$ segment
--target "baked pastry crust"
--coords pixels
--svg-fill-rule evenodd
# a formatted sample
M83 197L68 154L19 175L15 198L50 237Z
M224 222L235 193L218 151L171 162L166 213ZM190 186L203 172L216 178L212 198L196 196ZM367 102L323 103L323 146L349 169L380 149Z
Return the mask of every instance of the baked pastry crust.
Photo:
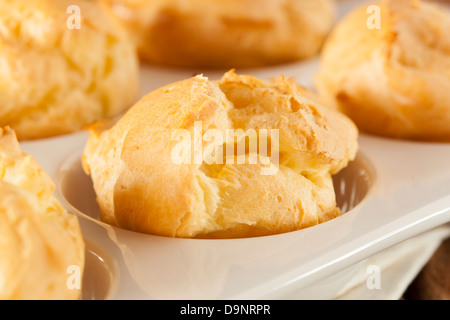
M321 58L321 66L316 79L317 89L322 96L352 118L362 131L381 136L404 139L431 141L450 141L450 37L448 33L450 29L450 13L437 4L415 0L386 0L377 3L381 17L381 29L371 29L367 27L368 14L366 5L354 10L337 25L324 46Z
M229 238L269 235L306 228L337 217L341 213L336 204L331 175L342 169L354 158L358 148L356 127L346 116L333 110L324 108L311 99L308 91L296 84L294 80L281 77L265 82L251 76L241 76L230 71L219 81L212 81L201 75L165 86L150 93L137 103L116 123L100 123L92 128L82 159L84 169L92 178L103 221L119 227L145 233L174 237ZM228 129L247 131L252 128L259 133L261 129L278 130L278 163L274 163L271 152L265 155L279 168L270 175L261 175L262 162L252 164L248 161L254 151L247 150L241 154L224 152L224 157L245 157L245 164L223 161L177 164L173 158L173 151L177 143L173 138L173 133L180 129L192 132L197 121L202 123L203 151L213 142L205 141L204 134L211 128L223 133Z
M311 57L318 53L327 34L335 21L335 0L183 0L101 0L106 11L123 25L138 47L142 60L158 64L180 67L239 68L255 67L290 62Z
M84 0L75 1L63 0L54 1L48 0L0 0L0 126L10 126L15 130L19 140L44 138L76 131L81 129L83 125L108 117L116 116L132 105L138 99L138 60L135 47L126 39L122 31L105 15L96 2ZM80 29L71 29L72 15L68 9L75 4L80 9Z
M85 246L78 222L76 217L67 213L61 206L53 194L54 186L53 182L32 157L24 153L21 149L14 132L10 128L0 129L0 273L0 300L46 300L79 299L81 295L81 288L76 287L78 280L74 279L75 288L69 285L71 275L82 277L84 270L84 250ZM77 270L70 270L71 265Z

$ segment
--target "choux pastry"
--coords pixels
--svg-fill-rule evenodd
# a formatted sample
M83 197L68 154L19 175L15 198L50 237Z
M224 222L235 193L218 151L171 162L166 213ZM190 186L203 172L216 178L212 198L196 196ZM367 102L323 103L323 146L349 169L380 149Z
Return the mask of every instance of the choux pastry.
M354 10L337 25L326 42L322 51L320 68L316 80L317 90L324 99L348 115L357 124L361 131L371 134L392 138L429 141L450 141L450 34L450 12L441 6L430 1L408 0L383 0L372 5L371 9L364 5Z
M92 122L118 115L134 104L138 97L139 90L138 60L136 49L126 37L120 28L106 16L95 1L81 0L76 1L64 0L53 1L49 0L5 0L0 3L0 126L9 126L15 130L19 140L38 139L73 132Z
M85 243L82 235L77 217L68 213L59 203L53 194L54 183L33 158L22 151L14 132L10 128L0 129L0 300L56 300L81 299L82 282L85 260Z
M322 106L310 98L311 94L292 79L279 77L266 82L251 76L239 75L230 70L220 81L213 81L200 75L165 86L150 93L137 103L116 123L101 122L91 127L89 138L82 157L84 171L91 176L101 212L101 220L115 226L139 232L172 237L201 238L232 238L270 235L302 229L336 218L341 212L337 206L331 176L345 167L355 156L358 149L356 126L345 115ZM185 137L189 140L187 151L184 147Z
M137 47L143 61L166 66L198 68L250 68L291 62L313 57L319 52L325 38L335 21L335 0L159 0L101 0L105 10L125 28Z

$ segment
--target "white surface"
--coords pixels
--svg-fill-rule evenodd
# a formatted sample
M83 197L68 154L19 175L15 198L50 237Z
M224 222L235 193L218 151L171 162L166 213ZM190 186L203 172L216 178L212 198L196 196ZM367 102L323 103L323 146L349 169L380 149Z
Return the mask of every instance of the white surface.
M438 227L400 243L370 257L359 266L359 268L351 280L347 282L343 288L337 293L334 299L339 300L396 300L401 299L408 287L426 264L443 241L450 236L450 224L446 224ZM379 283L375 282L373 276L379 276ZM378 268L376 275L373 267Z
M318 226L299 231L275 236L249 239L217 240L174 239L140 234L108 226L71 206L62 195L62 188L74 162L78 160L86 140L86 132L51 139L22 143L24 150L35 157L57 183L60 199L69 210L78 214L86 239L96 247L113 276L112 283L108 284L108 298L123 299L331 299L354 280L360 269L374 255L412 237L450 221L450 144L418 143L392 140L360 135L360 155L368 161L374 176L373 184L368 195L358 206L337 219ZM281 74L296 77L301 84L311 87L311 80L317 67L317 60L299 63L261 70L246 70L245 72L264 78ZM143 86L142 94L169 82L189 77L195 73L191 70L180 71L146 67L142 69ZM72 176L70 189L83 195L83 189ZM205 73L212 78L218 78L222 71ZM342 7L342 12L347 11L350 7Z

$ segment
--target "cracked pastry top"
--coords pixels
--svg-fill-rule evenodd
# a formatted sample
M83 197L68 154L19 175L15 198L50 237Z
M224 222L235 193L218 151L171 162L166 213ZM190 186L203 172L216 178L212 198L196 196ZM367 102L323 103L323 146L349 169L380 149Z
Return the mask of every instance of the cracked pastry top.
M326 42L321 55L320 68L316 80L316 87L322 97L352 118L361 131L381 136L394 138L427 141L450 141L450 11L442 6L433 2L414 0L383 0L374 4L372 15L367 13L368 5L364 5L354 10L337 25Z
M138 97L138 60L135 47L127 40L121 30L104 14L95 1L80 0L75 2L68 0L53 1L49 0L1 0L0 8L0 126L9 126L15 130L19 140L44 138L76 131L81 129L83 125L105 118L116 116L135 103ZM77 8L70 12L69 8Z
M0 129L0 300L54 300L81 299L81 279L84 271L85 255L85 245L77 217L67 212L60 204L54 195L54 183L33 158L22 151L13 130L9 128ZM69 278L71 274L79 279L74 278L72 283Z
M341 170L355 157L358 147L356 126L343 114L323 107L316 102L310 92L296 84L293 79L287 79L281 76L267 81L229 71L217 82L200 75L165 86L150 93L133 106L117 123L101 122L91 127L89 138L82 157L83 168L92 178L103 221L119 227L139 232L172 237L203 238L231 238L269 235L298 230L330 220L341 214L336 202L331 175ZM172 158L177 142L173 133L183 129L195 136L195 124L201 123L201 149L205 154L213 142L205 137L209 130L226 135L229 129L258 132L258 139L271 138L267 153L260 155L264 161L250 162L250 158L261 150L246 147L237 152L238 139L226 140L219 147L223 161L178 163ZM273 157L275 142L270 135L260 135L271 130L278 130L276 147L277 157ZM262 174L260 169L274 164L277 169L270 174ZM226 146L233 143L230 154Z

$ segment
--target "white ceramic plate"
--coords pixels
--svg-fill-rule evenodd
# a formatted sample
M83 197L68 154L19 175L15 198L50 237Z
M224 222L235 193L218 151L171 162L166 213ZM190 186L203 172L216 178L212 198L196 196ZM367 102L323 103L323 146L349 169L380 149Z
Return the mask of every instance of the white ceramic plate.
M81 170L80 157L88 135L84 132L49 139L22 143L23 150L32 155L56 182L58 197L68 210L78 215L87 244L87 259L83 295L83 299L330 299L354 276L360 262L374 254L411 237L450 221L450 144L420 143L399 141L361 135L359 157L334 179L339 204L345 213L339 218L311 228L274 236L245 239L221 240L176 239L141 234L109 226L98 220L98 208L90 180ZM302 85L309 86L317 66L317 60L257 70L237 70L238 73L248 73L264 78L282 74L295 77ZM142 67L142 95L162 85L191 76L197 71ZM347 12L357 1L342 1L341 14ZM221 71L204 73L214 79L223 75Z

